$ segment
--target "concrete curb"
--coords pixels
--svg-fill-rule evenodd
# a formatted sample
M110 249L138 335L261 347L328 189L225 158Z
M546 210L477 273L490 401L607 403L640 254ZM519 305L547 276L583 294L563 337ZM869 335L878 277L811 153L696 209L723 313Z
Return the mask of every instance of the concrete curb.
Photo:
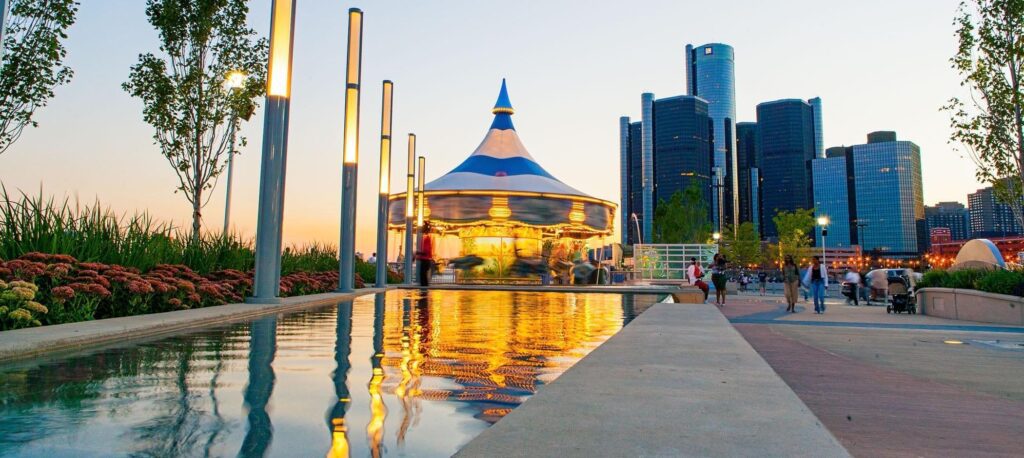
M279 304L233 304L195 309L65 324L0 332L0 363L26 359L49 353L72 351L128 340L153 337L183 330L247 320L262 316L333 304L368 294L382 292L387 289L366 288L352 293L329 293L283 298Z

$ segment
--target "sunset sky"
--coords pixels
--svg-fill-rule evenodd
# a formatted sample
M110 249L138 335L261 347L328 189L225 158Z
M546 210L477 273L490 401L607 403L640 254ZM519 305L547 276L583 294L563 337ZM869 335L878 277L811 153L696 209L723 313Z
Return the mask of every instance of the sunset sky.
M961 88L947 61L955 50L952 20L959 0L766 1L505 1L370 1L363 3L298 0L284 233L286 243L338 242L346 10L360 6L365 14L357 248L368 254L374 247L381 79L394 80L395 179L404 174L405 133L416 132L420 154L426 155L428 181L450 170L476 148L491 122L490 112L503 77L507 78L517 130L527 149L552 174L568 184L600 198L618 202L618 116L639 117L641 92L652 92L661 97L684 94L684 45L723 42L735 47L738 121L754 121L756 103L783 98L823 98L825 146L863 143L868 131L891 130L921 146L925 202L965 199L980 186L974 178L974 164L948 144L948 115L938 109ZM66 45L75 76L36 117L40 124L0 157L0 179L7 189L104 203L119 213L146 210L159 219L187 225L191 210L182 195L173 193L178 180L152 141L153 130L141 120L141 104L119 88L140 53L158 50L157 36L144 16L145 2L138 0L84 0ZM235 228L251 237L255 226L263 107L243 130L249 142L237 159L233 220ZM270 0L251 1L250 23L261 36L268 34ZM224 181L204 212L204 223L213 230L222 226Z

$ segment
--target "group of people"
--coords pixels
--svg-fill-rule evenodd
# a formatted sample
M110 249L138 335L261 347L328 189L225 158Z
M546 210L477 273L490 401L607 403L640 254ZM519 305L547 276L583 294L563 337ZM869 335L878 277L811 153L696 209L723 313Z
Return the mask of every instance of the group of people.
M814 299L814 313L821 314L825 312L825 295L828 285L828 270L818 256L814 256L810 265L802 270L795 262L792 256L786 256L783 264L782 273L787 312L796 313L795 307L799 297L801 285L806 287ZM716 253L708 268L711 272L711 279L716 291L715 304L720 307L725 306L728 261L724 255ZM702 267L694 256L686 270L689 283L698 287L704 294L706 302L709 295L709 286L703 281L704 273ZM761 271L758 275L761 296L766 294L767 273Z

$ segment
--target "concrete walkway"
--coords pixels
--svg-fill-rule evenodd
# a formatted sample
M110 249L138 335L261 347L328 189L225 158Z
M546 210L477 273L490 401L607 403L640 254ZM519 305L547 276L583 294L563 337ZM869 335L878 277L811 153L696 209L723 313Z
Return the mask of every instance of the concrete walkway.
M649 309L556 380L468 444L456 457L529 456L589 457L598 456L849 456L845 449L727 321L712 304L659 304Z
M284 298L277 304L232 304L180 311L116 318L0 332L0 363L27 358L51 352L80 350L85 347L102 345L126 340L152 337L198 327L248 320L265 315L287 312L316 306L332 304L367 294L381 292L385 289L363 289L351 294L330 293Z

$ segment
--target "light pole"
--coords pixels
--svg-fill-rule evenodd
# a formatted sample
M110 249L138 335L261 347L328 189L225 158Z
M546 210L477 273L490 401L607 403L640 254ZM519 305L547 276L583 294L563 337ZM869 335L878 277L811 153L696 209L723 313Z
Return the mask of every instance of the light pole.
M236 132L236 128L238 121L238 112L233 108L230 127L231 133L228 155L226 192L224 222L222 235L226 238L228 234L230 226L230 220L231 202L233 182L233 159L235 154ZM238 71L232 71L227 76L225 83L226 88L232 96L237 96L243 87L247 76L244 72Z
M283 214L291 77L295 0L274 0L272 6L272 22L271 27L264 129L255 252L255 270L252 303L274 303L279 301Z
M822 247L822 264L827 266L826 253L826 241L827 233L829 222L829 218L826 216L821 216L817 218L817 224L821 227Z
M347 14L349 18L343 144L342 202L341 211L341 230L339 248L339 281L338 292L350 292L354 290L354 272L357 174L358 164L359 114L362 44L363 14L359 8L350 8Z
M415 207L414 205L415 167L416 135L411 133L408 135L407 182L405 201L405 248L404 271L405 283L409 285L413 284L412 274L413 266L412 252L414 251L413 246L414 241L413 236L413 223Z
M390 178L391 170L391 140L393 83L389 80L385 80L383 84L380 151L380 165L378 214L377 243L376 287L382 288L387 286L387 260L388 242L387 233L389 210Z
M418 156L418 162L417 178L418 182L416 189L417 208L416 211L416 238L415 245L418 249L422 244L422 239L424 235L423 231L425 218L424 212L425 206L425 156Z

